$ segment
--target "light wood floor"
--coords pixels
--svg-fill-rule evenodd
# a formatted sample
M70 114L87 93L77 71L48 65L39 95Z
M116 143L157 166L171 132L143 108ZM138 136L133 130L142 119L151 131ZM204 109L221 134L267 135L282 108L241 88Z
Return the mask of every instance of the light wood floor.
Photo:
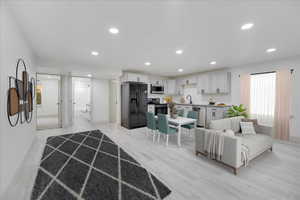
M152 143L152 138L146 136L146 128L131 130L130 131L113 124L92 125L88 124L77 124L76 126L66 130L52 130L39 132L37 139L34 144L17 177L13 184L6 193L4 199L20 200L29 199L31 188L33 184L37 167L46 137L52 135L66 134L66 133L96 128L100 129L140 162L144 166L161 179L172 191L171 195L166 198L166 200L218 200L222 199L235 200L239 199L248 200L264 200L268 199L277 200L300 200L300 146L296 145L279 143L274 144L273 152L267 152L250 163L247 168L241 168L237 176L234 175L230 169L201 156L197 157L194 154L194 149L193 136L186 134L182 134L182 148L176 147L176 137L170 139L168 148L164 144L162 139L160 144Z

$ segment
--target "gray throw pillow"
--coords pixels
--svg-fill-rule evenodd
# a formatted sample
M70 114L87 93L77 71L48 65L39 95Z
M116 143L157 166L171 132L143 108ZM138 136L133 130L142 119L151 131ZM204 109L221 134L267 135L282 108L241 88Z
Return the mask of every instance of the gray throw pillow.
M258 120L256 119L250 119L244 118L240 121L245 122L253 122L253 125L256 126L258 125Z
M253 122L240 122L242 133L242 135L256 134L254 127Z

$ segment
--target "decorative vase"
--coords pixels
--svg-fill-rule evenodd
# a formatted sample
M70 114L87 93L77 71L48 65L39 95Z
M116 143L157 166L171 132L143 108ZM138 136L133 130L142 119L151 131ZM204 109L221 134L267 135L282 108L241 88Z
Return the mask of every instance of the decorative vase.
M177 117L177 113L175 113L171 112L171 116L169 116L173 119L176 119Z
M169 105L170 113L170 117L174 119L178 118L177 117L177 112L175 106L176 105L172 102L170 102Z

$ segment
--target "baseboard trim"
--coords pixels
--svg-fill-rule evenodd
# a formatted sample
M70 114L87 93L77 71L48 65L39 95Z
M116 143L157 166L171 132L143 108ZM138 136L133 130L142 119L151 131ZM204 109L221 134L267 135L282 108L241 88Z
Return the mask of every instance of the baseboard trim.
M110 122L106 120L105 120L101 121L89 121L93 124L106 124Z

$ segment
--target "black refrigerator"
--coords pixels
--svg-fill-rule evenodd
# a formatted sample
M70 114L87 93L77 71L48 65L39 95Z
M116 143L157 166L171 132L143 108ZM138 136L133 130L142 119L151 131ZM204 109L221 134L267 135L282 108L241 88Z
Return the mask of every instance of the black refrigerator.
M137 128L146 126L146 122L147 102L147 84L134 82L124 82L121 86L121 125L129 129Z

